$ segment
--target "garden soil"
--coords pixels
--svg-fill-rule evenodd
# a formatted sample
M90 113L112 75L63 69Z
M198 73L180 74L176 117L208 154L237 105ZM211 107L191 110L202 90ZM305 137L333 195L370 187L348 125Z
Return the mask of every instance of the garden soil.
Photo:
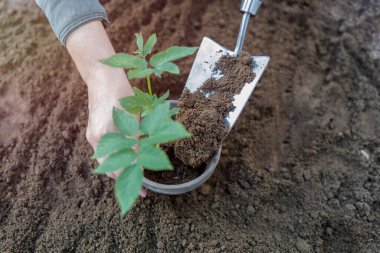
M272 58L261 82L232 131L223 143L222 157L213 177L200 189L181 196L164 196L150 192L145 199L140 199L132 211L124 218L120 217L111 179L90 173L96 164L89 159L93 152L84 137L88 115L86 88L66 50L59 45L43 15L33 1L1 0L0 7L0 252L269 252L380 252L380 22L380 2L376 0L343 1L265 0L258 16L250 25L244 48L254 55L268 55ZM132 51L135 31L147 35L156 31L159 39L158 48L163 49L172 44L198 46L203 36L208 36L228 48L233 48L241 16L238 0L202 1L155 0L145 1L108 0L103 2L113 23L107 29L117 51ZM155 91L160 93L170 87L173 95L179 95L194 58L190 57L180 62L182 74L172 79L154 79Z

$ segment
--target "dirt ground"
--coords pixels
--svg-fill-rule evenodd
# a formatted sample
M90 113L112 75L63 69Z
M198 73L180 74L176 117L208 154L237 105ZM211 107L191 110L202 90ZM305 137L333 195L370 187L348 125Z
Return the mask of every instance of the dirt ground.
M121 219L113 191L113 180L90 174L96 163L89 161L93 151L85 139L87 116L87 100L86 89L66 51L59 45L43 15L33 1L1 0L0 8L0 252L269 252L350 252L361 253L380 252L380 4L378 0L340 1L265 0L257 19L250 24L245 49L255 55L270 55L271 62L258 88L230 135L223 144L222 158L216 172L203 188L185 195L172 197L149 193L147 198L141 199L127 217ZM157 32L161 49L173 44L196 46L203 36L208 36L229 48L233 47L241 16L238 11L239 0L202 1L154 0L147 1L110 0L103 1L113 23L107 29L118 51L131 51L134 33L140 31L146 34ZM192 59L182 60L183 75L169 81L155 81L162 91L176 84L172 90L180 90L178 83L184 84Z

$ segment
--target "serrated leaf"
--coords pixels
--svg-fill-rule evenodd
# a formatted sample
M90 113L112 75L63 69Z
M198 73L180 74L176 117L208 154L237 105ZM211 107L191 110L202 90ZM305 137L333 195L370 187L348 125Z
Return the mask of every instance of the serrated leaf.
M130 210L136 201L142 188L143 178L143 173L141 165L137 163L127 168L120 174L116 180L115 187L115 194L117 198L121 210L121 214L124 215Z
M161 72L160 70L156 68L154 69L154 73L157 77L161 78L162 74L162 70Z
M164 72L168 72L172 74L179 74L180 72L180 71L179 67L175 64L171 62L166 62L156 68L160 70L161 74Z
M112 172L128 167L131 163L135 161L136 157L136 156L135 152L131 149L125 149L111 155L105 160L102 163L94 172L94 173L99 174L104 174Z
M149 68L145 69L133 69L128 71L128 77L129 79L144 78L154 73L154 70Z
M140 139L140 144L143 145L148 144L152 145L157 144L162 144L185 138L190 137L193 135L187 131L183 125L178 122L172 121L168 121L162 128L157 131L157 134L153 134L141 140Z
M140 113L142 109L139 98L135 96L129 96L119 99L119 102L122 107L128 112L132 114L140 114Z
M136 69L145 69L147 66L147 61L144 59L134 55L127 54L121 53L119 53L107 58L100 61L104 64L114 67L130 69L138 68Z
M168 114L169 112L169 102L167 101L164 103L160 104L153 108L153 109L147 116L142 118L141 122L140 129L143 133L148 135L155 134L158 130L162 128L162 126L167 123L166 122L169 118Z
M141 115L142 118L143 116L143 118L150 114L151 113L153 108L149 107L151 108L146 108Z
M169 89L168 91L167 91L160 97L159 98L160 102L162 102L167 99L170 95Z
M142 55L143 55L144 51L144 44L143 37L141 33L135 33L136 41L138 48L139 53Z
M139 154L138 161L144 168L157 171L162 170L170 170L173 168L169 159L166 153L158 147L156 147L149 145L141 145L139 149Z
M150 100L149 99L150 95L149 94L142 91L139 88L135 87L134 86L133 90L136 96L136 98L137 96L142 107L143 106L148 106L150 104Z
M198 47L190 47L174 46L167 49L152 56L150 60L150 64L156 68L160 66L165 63L174 61L185 57L194 54Z
M145 45L144 44L144 49L143 51L145 56L151 53L153 48L157 41L157 37L155 33L151 35L148 39Z
M125 135L132 136L136 135L138 131L139 127L139 125L138 121L134 116L127 112L126 111L114 108L113 111L113 120L115 125L120 132Z
M139 142L135 139L129 139L125 138L122 134L112 132L104 135L101 138L97 144L96 152L95 153L92 157L92 159L95 159L108 156L117 151L128 148L131 148L137 144Z

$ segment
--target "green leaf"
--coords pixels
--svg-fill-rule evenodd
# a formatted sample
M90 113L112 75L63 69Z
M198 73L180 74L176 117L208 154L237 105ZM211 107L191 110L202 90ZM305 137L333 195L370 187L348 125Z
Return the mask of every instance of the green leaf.
M144 69L148 66L146 60L137 56L128 54L120 53L118 53L106 59L101 60L102 63L108 65L112 67L131 69L137 68L138 69Z
M143 52L144 56L145 56L151 53L153 48L157 41L157 37L155 33L151 35L148 39L148 40L144 46L144 48Z
M144 108L143 114L142 112L141 117L145 117L151 113L153 109L154 108L150 107L145 109Z
M179 109L177 108L172 108L171 110L170 108L169 115L171 117L175 115L179 112Z
M192 134L188 132L182 124L178 122L172 121L168 121L162 128L158 130L156 134L153 134L148 137L142 139L140 142L141 145L149 144L151 145L168 143L177 140L189 137L191 137Z
M163 127L163 126L169 118L169 103L167 100L166 102L158 105L145 117L143 117L141 121L140 130L145 134L149 135L154 134Z
M188 47L174 46L169 48L162 52L160 52L152 56L150 60L151 65L157 68L163 64L169 62L177 60L193 54L194 54L198 47Z
M148 115L152 110L155 107L159 104L165 102L164 98L169 95L168 94L164 94L163 98L159 98L155 95L150 96L150 95L144 92L137 88L133 88L133 90L135 94L135 96L131 96L123 98L119 100L122 107L129 112L133 114L140 114L142 110L142 116L144 117Z
M139 127L139 123L137 119L132 115L126 111L114 108L113 111L113 119L114 123L119 131L124 135L133 136L137 134Z
M140 103L140 99L138 97L134 96L129 96L119 99L119 102L122 107L128 112L134 114L140 114L142 107Z
M167 99L170 95L169 89L168 91L167 91L159 98L160 102L162 102Z
M150 96L149 94L142 91L139 88L135 87L134 86L133 90L136 96L137 97L138 97L140 105L145 107L146 105L147 107L150 103Z
M121 210L121 214L124 215L130 210L136 201L142 188L143 178L143 173L141 165L137 163L125 169L118 177L115 184L115 193Z
M155 68L154 70L154 74L158 77L161 78L162 73L159 69Z
M131 148L137 144L139 142L135 139L129 139L125 138L122 134L112 132L104 135L101 138L97 144L96 152L95 153L92 157L92 159L96 159L98 158L105 157L113 153L122 149Z
M158 71L159 69L162 75L163 72L168 72L172 74L179 74L180 72L180 71L179 67L175 64L171 62L167 62L157 67Z
M139 149L139 154L138 161L144 168L157 171L160 170L170 170L173 168L167 154L158 147L156 147L149 145L141 145Z
M94 173L99 174L104 174L128 167L136 158L136 156L135 152L131 149L125 149L111 155L105 160L102 163L94 172Z
M145 69L133 69L128 71L128 77L130 80L138 78L145 78L150 75L154 73L154 70L149 68Z
M143 55L144 51L144 44L143 37L141 33L135 33L136 41L138 48L139 53L142 55Z

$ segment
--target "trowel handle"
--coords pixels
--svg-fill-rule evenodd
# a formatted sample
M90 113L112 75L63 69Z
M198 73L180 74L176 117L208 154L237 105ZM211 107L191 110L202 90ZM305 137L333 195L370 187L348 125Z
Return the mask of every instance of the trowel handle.
M243 1L240 8L241 12L244 13L240 28L238 37L236 45L234 52L234 55L237 56L242 50L247 29L249 22L251 16L256 16L259 9L262 3L262 0L243 0Z
M256 16L259 9L262 3L262 0L243 0L242 5L241 3L240 11L243 13L248 13L253 16Z

